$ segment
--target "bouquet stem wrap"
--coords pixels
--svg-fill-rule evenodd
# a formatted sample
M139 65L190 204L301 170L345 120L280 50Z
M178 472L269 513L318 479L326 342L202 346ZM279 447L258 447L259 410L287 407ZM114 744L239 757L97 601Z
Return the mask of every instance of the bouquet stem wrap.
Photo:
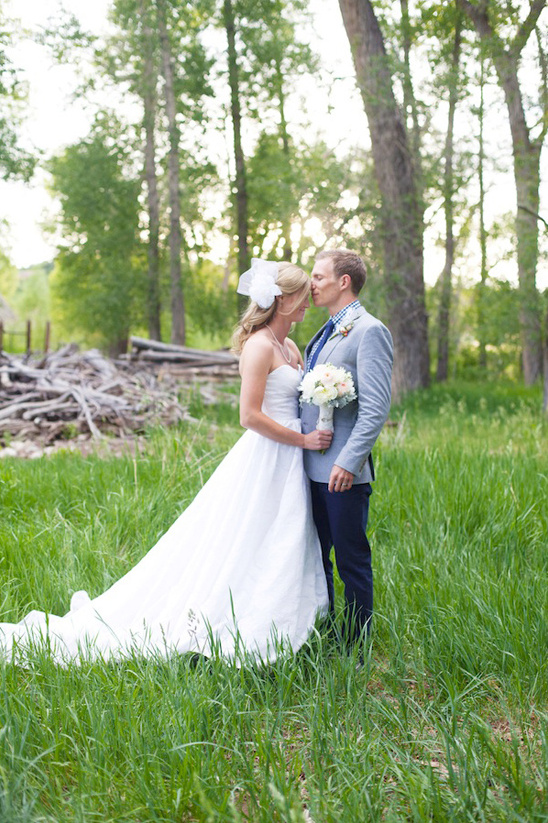
M333 416L335 407L327 404L319 404L319 414L316 426L317 430L334 431Z

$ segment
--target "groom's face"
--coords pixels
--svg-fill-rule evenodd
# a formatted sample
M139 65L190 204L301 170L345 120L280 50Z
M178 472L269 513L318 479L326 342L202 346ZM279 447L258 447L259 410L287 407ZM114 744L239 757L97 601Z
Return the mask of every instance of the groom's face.
M339 301L341 293L341 286L340 279L335 275L331 258L323 258L315 262L311 277L311 294L315 307L329 307L335 305Z

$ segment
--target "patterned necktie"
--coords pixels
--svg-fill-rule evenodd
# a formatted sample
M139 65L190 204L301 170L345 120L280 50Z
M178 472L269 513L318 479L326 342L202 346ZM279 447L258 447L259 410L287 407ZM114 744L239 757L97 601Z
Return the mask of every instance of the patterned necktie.
M333 331L334 327L334 321L330 318L327 322L322 336L317 347L312 355L310 360L307 366L307 372L313 369L316 363L318 356L320 352L324 346L327 340L331 335Z

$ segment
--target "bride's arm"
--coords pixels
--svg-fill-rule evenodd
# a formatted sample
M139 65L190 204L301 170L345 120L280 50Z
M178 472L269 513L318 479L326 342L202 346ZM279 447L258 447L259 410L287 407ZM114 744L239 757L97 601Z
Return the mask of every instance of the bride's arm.
M262 337L255 335L246 342L240 362L241 383L240 398L240 422L243 427L255 431L260 434L281 443L307 449L318 450L330 447L332 432L313 431L305 435L279 424L262 412L262 408L267 378L272 364L273 350L269 341Z

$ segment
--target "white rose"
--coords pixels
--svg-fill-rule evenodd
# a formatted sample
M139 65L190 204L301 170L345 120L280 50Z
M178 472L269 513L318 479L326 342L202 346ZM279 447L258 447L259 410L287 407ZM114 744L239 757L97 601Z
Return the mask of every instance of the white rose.
M309 371L303 378L299 387L302 394L302 399L306 402L310 402L316 383L316 382L312 374Z
M316 382L314 377L312 373L308 372L303 378L299 388L303 391L311 391L314 387Z
M337 381L337 369L329 365L324 371L322 376L321 381L324 386L334 386Z
M325 364L320 364L316 365L312 371L312 373L317 381L323 382L324 375L326 371L332 368L331 364L327 363Z
M313 393L312 402L317 405L321 405L329 402L337 398L337 390L333 387L318 386Z

